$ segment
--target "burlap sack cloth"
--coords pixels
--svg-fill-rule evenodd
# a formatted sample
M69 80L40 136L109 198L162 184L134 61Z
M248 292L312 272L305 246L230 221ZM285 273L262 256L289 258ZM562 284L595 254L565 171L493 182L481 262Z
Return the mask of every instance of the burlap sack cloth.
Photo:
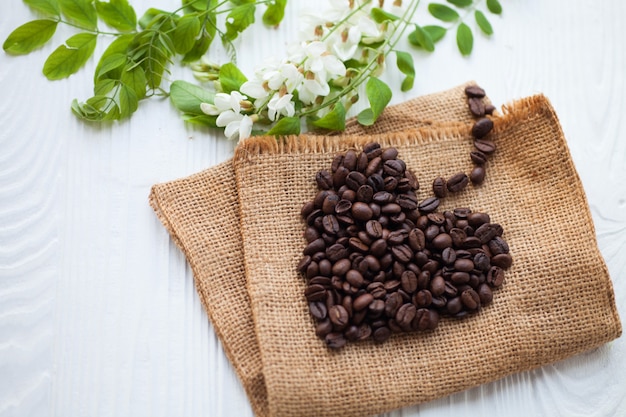
M445 93L409 102L418 112L390 118L400 129L415 126L415 116L437 127L375 137L356 136L291 138L279 146L273 139L252 139L239 148L233 165L230 161L189 178L153 187L151 205L189 259L203 303L258 415L355 415L372 414L436 398L519 371L555 361L609 341L621 333L607 270L599 253L586 201L554 112L545 99L539 96L516 103L496 123L497 157L489 164L487 182L444 201L445 208L465 206L490 213L493 220L503 224L515 263L507 273L505 287L496 292L494 303L474 317L461 321L443 320L435 333L395 336L385 344L353 343L338 352L330 352L315 335L303 295L304 281L294 270L304 244L299 209L315 193L314 172L328 166L334 153L373 140L398 147L401 156L424 183L420 196L429 196L428 183L437 175L447 176L470 165L468 155L471 145L468 123L439 125L436 120L470 121L461 87Z

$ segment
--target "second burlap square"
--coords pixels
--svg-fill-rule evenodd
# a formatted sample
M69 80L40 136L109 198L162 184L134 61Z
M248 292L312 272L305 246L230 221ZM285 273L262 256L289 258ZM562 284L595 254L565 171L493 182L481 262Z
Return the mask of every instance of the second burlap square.
M249 139L237 149L234 161L247 291L251 307L255 345L258 350L267 395L266 410L272 416L350 416L369 415L427 401L586 351L618 337L621 333L611 282L596 243L594 228L580 180L574 168L557 116L545 96L534 96L510 105L503 116L495 118L495 130L490 134L499 149L488 165L486 182L445 199L440 210L464 207L489 213L492 220L502 225L515 263L506 273L505 285L494 294L494 302L476 314L463 320L443 319L434 332L396 335L382 345L369 341L350 344L338 351L330 350L316 335L304 295L305 281L295 269L306 243L302 235L305 225L299 214L303 203L312 199L316 192L315 173L330 166L334 154L375 141L384 146L393 146L423 185L417 196L421 199L431 196L430 184L436 176L448 177L460 170L470 171L469 153L472 149L471 124L442 125L370 136L263 138ZM195 259L206 263L215 262L215 254L206 254L206 259Z

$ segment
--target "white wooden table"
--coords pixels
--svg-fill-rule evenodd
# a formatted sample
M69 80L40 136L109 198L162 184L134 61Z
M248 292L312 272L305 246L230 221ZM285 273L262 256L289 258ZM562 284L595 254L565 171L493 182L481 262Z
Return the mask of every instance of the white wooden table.
M53 43L28 56L12 57L0 52L0 416L248 416L252 410L201 306L189 267L147 203L150 186L200 171L230 157L235 146L219 133L185 125L167 100L144 101L131 120L104 126L83 124L69 112L71 99L89 97L95 60L66 81L48 82L40 72L47 55L74 32L64 27L58 30ZM608 264L622 319L626 316L626 5L622 0L596 2L513 0L503 1L504 17L491 19L496 33L491 40L479 35L471 58L461 58L450 33L433 55L415 52L417 77L414 91L399 93L399 75L386 77L394 88L393 103L451 87L474 78L498 105L540 91L548 96L557 110L590 204L600 248ZM596 350L531 372L519 374L440 400L390 413L395 416L626 416L626 341L623 337ZM283 57L284 44L296 34L298 9L306 2L292 0L280 30L252 29L238 43L240 66L248 75L265 56ZM3 41L14 28L35 16L20 0L3 0L0 4L0 37ZM140 15L149 6L171 10L180 3L176 0L131 0ZM189 70L174 67L171 78L192 80ZM225 61L223 53L212 53L212 59Z

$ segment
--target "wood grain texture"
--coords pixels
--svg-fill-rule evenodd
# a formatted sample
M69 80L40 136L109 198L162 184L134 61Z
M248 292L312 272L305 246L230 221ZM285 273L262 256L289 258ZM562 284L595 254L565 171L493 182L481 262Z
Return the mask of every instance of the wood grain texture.
M95 61L67 80L49 82L40 74L44 60L73 31L60 27L51 44L30 55L15 57L0 53L0 367L0 416L252 416L247 399L202 309L189 267L148 205L147 198L151 185L194 173L231 157L234 145L217 132L186 126L166 99L145 101L131 120L100 127L79 122L69 111L70 100L88 98ZM385 78L394 88L393 103L451 87L473 78L485 87L496 104L539 92L546 94L557 110L592 211L599 245L611 273L620 315L626 318L626 137L626 86L624 78L626 71L626 3L616 0L602 2L515 0L504 2L504 17L491 19L495 32L491 39L477 34L473 56L461 58L449 33L432 56L415 50L416 88L403 94L399 90L401 75L391 70ZM511 376L434 402L395 411L388 416L626 416L626 344L623 337L596 350L540 369ZM283 57L284 48L297 30L299 9L310 3L292 0L279 30L253 28L238 41L239 65L247 74L267 56ZM0 38L5 39L13 28L36 16L19 0L0 2ZM149 7L172 9L178 0L132 0L139 14ZM186 69L174 68L171 78L192 80ZM225 63L225 54L212 51L211 59ZM102 52L107 44L100 41L96 50ZM429 24L424 14L419 23Z

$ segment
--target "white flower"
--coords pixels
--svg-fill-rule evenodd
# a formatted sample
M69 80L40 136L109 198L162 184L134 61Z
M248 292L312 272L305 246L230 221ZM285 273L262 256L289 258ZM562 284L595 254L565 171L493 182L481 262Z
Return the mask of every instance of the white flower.
M219 115L225 111L232 110L236 113L240 113L241 109L241 102L248 98L237 91L232 91L230 94L220 93L215 94L214 100L214 104L205 103L201 103L200 107L203 112L208 115Z
M362 42L366 44L370 44L374 43L379 42L385 39L386 32L380 30L380 26L375 22L368 16L364 16L359 19L358 23L358 27L362 37Z
M342 61L346 61L353 58L361 40L361 32L358 26L350 26L352 27L347 27L341 32L336 34L328 39L327 43L332 49L335 55Z
M224 132L225 136L233 141L238 135L239 141L241 141L249 137L250 137L253 124L252 118L246 115L234 112L233 110L228 110L223 112L217 117L216 124L219 127L225 127Z
M264 80L266 80L270 89L275 90L279 90L282 85L285 85L288 93L291 93L302 80L303 76L295 65L291 63L283 63L274 71L270 71L264 74Z
M316 77L312 79L306 78L305 79L302 84L298 91L299 93L299 99L305 104L310 104L319 96L327 96L330 92L330 88L327 82L323 81Z
M295 108L294 104L291 100L294 96L291 94L286 94L281 97L279 93L275 93L271 100L269 101L268 106L268 116L271 121L275 121L277 119L276 115L283 115L289 117L293 116L295 113Z
M304 70L309 71L317 75L326 82L334 76L341 76L345 75L346 69L344 64L334 55L328 52L325 44L319 41L314 41L307 43L302 43L298 45L294 45L289 49L292 54L289 60L292 62L303 62Z

